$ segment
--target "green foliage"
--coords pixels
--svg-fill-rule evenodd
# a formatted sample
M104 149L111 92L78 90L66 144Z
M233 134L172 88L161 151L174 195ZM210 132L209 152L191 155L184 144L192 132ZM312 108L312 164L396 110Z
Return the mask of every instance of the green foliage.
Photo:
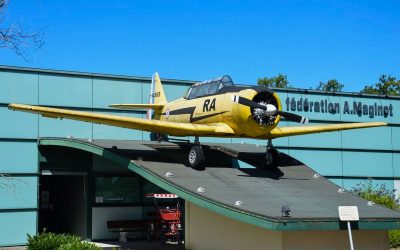
M390 230L389 233L389 237L390 247L392 248L399 247L400 245L400 230Z
M49 232L44 232L35 236L28 235L28 239L27 250L73 250L71 249L78 250L98 250L102 248L100 248L92 244L85 242L81 242L81 239L78 237L73 235L57 234Z
M400 211L400 207L398 203L399 200L395 198L395 190L391 190L387 189L386 185L383 184L379 186L377 185L373 185L372 180L369 180L369 181L362 183L357 184L356 187L351 190L363 198L367 200L375 202L375 203L397 211Z
M320 82L318 87L315 89L320 90L327 92L341 92L344 87L344 85L339 82L339 81L335 79L331 79L326 82Z
M396 77L389 75L382 74L379 78L379 81L374 85L369 86L365 86L363 90L360 91L361 93L370 94L393 95L397 96L400 95L400 80L396 80Z
M60 246L57 250L97 250L102 249L91 243L87 242L71 242L73 243L68 243Z
M278 76L275 76L270 78L268 77L260 78L257 80L257 84L269 87L286 88L290 87L289 83L287 79L287 76L283 74L278 74Z
M395 190L387 189L386 185L383 184L379 186L377 185L374 186L371 179L365 183L361 183L357 184L355 188L351 190L363 198L367 200L372 201L376 203L396 211L400 211L400 205L398 204L399 200L395 196ZM391 248L400 247L400 230L389 230L389 240Z

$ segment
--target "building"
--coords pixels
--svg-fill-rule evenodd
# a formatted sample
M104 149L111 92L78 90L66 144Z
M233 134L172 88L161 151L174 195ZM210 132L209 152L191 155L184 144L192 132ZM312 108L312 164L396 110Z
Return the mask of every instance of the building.
M51 207L51 200L59 199L58 204L68 203L63 206L66 210L69 201L82 206L70 209L71 215L78 210L85 212L76 214L75 219L64 225L56 225L58 230L75 227L74 232L91 239L109 239L114 236L105 230L98 230L98 224L102 223L117 211L129 217L143 216L148 203L143 197L144 193L158 190L156 186L137 175L119 167L110 162L106 164L95 156L72 150L68 151L57 149L48 150L38 147L37 139L41 137L66 137L98 139L145 140L149 138L150 133L68 120L58 120L45 118L35 115L7 110L8 103L20 103L70 108L80 110L138 117L144 117L146 113L111 109L107 106L112 103L146 103L148 98L151 78L82 73L0 66L0 113L2 120L0 135L0 173L4 175L0 179L0 246L19 245L25 243L27 233L34 234L55 217L60 217L59 210ZM307 116L313 124L367 121L387 121L390 126L284 138L274 140L274 144L279 150L300 160L335 183L348 189L370 178L377 184L384 184L391 189L399 186L400 168L400 141L395 139L400 137L400 117L397 112L400 108L400 98L371 96L352 93L339 93L329 94L315 91L296 89L277 89L284 109ZM193 81L170 80L164 79L163 83L168 100L179 99ZM80 197L68 197L67 193L52 194L52 188L61 185L65 191L77 188L85 190ZM201 141L265 144L267 142L247 139L227 139L205 138ZM290 121L282 121L280 125L291 125Z

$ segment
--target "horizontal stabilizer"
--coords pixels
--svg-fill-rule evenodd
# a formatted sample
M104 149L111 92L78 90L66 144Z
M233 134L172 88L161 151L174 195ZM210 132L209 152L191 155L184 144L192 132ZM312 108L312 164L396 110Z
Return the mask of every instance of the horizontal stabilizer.
M150 108L156 110L161 110L164 106L164 104L112 104L108 106L110 107L122 109L148 109Z

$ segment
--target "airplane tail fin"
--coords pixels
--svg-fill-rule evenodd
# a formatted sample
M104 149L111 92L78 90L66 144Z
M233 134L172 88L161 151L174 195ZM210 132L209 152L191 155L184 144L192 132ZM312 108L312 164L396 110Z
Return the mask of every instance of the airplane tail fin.
M158 73L157 72L153 75L151 84L150 95L149 104L165 105L167 102L160 78ZM153 116L153 109L149 109L146 116L149 119L155 118L155 119L159 118L161 112L157 110L155 110L155 114Z
M153 97L153 104L166 104L167 102L160 78L158 73L157 72L153 75L152 82L151 97Z

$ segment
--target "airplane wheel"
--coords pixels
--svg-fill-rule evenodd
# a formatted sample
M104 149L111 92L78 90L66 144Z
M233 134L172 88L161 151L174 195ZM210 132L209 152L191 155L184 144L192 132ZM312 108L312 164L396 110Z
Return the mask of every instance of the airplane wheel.
M188 155L188 159L190 167L194 168L192 169L200 170L204 169L204 166L203 166L205 159L204 152L202 148L200 146L196 145L191 148Z
M268 149L265 156L265 168L268 169L274 169L278 167L279 160L279 156L277 150L273 148L269 149Z

